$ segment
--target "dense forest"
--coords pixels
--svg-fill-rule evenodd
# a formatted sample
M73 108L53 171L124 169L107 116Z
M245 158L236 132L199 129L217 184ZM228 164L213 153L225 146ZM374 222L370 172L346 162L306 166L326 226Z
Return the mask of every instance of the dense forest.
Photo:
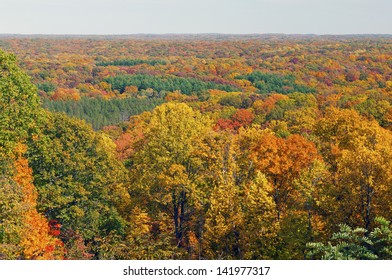
M392 36L352 36L214 35L200 36L89 36L0 36L0 259L392 259L392 108Z

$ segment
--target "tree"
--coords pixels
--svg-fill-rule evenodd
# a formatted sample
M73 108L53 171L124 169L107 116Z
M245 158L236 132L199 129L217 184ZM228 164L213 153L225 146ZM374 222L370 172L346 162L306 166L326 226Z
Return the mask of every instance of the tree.
M276 219L276 206L272 196L273 188L264 174L257 172L255 177L244 189L242 205L243 219L244 223L242 237L244 255L244 259L260 259L273 258L276 250L276 239L279 228L279 224Z
M213 169L214 177L210 183L213 188L208 201L208 209L205 214L205 221L203 229L202 241L203 251L203 257L210 259L242 259L244 254L243 247L242 236L244 224L244 215L242 207L242 193L240 187L236 184L235 179L236 164L234 160L232 138L222 136L219 142L220 150L216 155L216 163Z
M208 184L213 187L208 203L208 207L205 217L204 234L202 235L203 257L214 259L245 259L272 258L276 243L276 237L279 226L276 219L276 206L272 196L273 189L264 174L255 170L248 157L250 152L249 146L265 132L253 127L245 129L240 129L239 134L233 136L230 132L220 133L218 142L213 154L214 165L210 167L213 177Z
M208 259L242 259L243 255L242 232L244 224L243 216L243 212L241 208L241 195L237 186L234 185L233 180L221 178L221 183L216 186L212 192L210 199L209 209L206 214L205 229L205 233L203 237L205 249L203 251L205 255Z
M334 212L339 214L331 216L331 224L346 223L351 226L360 226L369 231L372 227L372 222L375 216L384 215L387 219L391 218L389 209L390 189L392 182L391 166L392 162L392 136L391 132L380 127L376 121L370 121L360 116L354 110L347 110L329 109L324 118L317 123L315 133L319 140L319 145L325 161L329 163L333 184L330 194L338 203L330 206L337 207Z
M51 235L48 221L36 210L37 200L37 195L35 187L32 182L32 173L25 155L27 149L25 143L28 137L35 138L37 131L37 120L41 114L36 87L31 84L29 79L16 65L15 57L0 50L0 169L0 179L2 183L0 187L1 208L0 223L0 238L1 242L0 253L0 258L13 259L19 258L30 259L58 259L63 257L62 242Z
M346 225L341 225L339 233L334 233L331 239L336 245L334 245L330 242L326 245L319 243L309 243L308 246L309 250L308 257L312 258L316 257L317 258L321 257L322 259L329 260L339 260L370 259L377 259L377 255L367 248L373 244L371 240L363 234L367 231L362 228L353 229Z
M375 220L376 226L373 230L369 235L369 237L373 243L372 248L376 255L381 259L388 259L388 260L392 259L392 233L391 222L382 217L376 217Z
M31 83L29 77L18 68L16 64L16 60L15 56L6 53L0 50L0 136L0 159L8 157L17 143L24 140L30 135L34 134L36 127L36 121L40 112L39 105L39 100L36 87Z
M277 209L277 219L279 220L282 213L291 205L287 204L294 200L291 195L293 191L293 180L297 178L303 169L311 165L318 156L316 148L313 143L298 135L292 135L285 139L279 138L269 133L265 133L251 146L251 152L249 156L255 166L255 168L265 174L270 181L274 188L274 192L273 196Z
M61 241L57 239L51 230L48 222L44 216L37 212L37 192L33 184L32 171L28 165L28 161L24 156L26 150L26 146L18 143L15 147L12 162L8 167L7 173L2 175L2 186L0 190L1 203L0 205L2 212L0 216L0 239L1 243L0 250L0 259L62 259L64 255L63 245Z
M64 255L63 245L61 241L56 238L51 234L49 224L45 217L38 213L36 207L38 196L35 187L32 183L32 171L28 165L28 160L23 157L23 155L27 149L25 145L18 144L15 151L16 155L15 164L14 162L15 172L14 179L17 184L21 186L23 196L22 205L24 206L24 210L22 214L22 223L23 229L20 235L19 245L23 248L23 258L28 259L62 259Z
M14 181L10 172L10 164L5 165L3 161L0 167L0 208L0 259L16 259L21 258L23 249L20 245L20 235L23 230L22 223L22 215L24 212L23 198L22 187ZM4 171L3 166L8 169Z
M154 109L149 120L141 143L135 143L135 155L129 159L132 163L130 169L134 188L130 190L131 196L135 192L141 195L141 200L145 201L143 207L149 214L152 220L158 222L163 215L171 218L172 226L166 225L165 228L173 228L173 233L175 237L177 246L181 248L187 248L188 233L195 230L192 220L194 219L200 206L200 199L204 196L201 178L204 169L203 158L209 156L205 152L205 145L203 141L211 129L211 121L186 105L181 103L166 103Z
M310 243L307 245L308 249L308 258L336 259L340 260L355 259L392 259L392 229L389 221L382 217L375 218L376 227L370 232L363 228L357 228L353 229L346 225L340 225L340 231L333 234L330 240L327 244L319 243Z
M63 226L64 230L72 230L81 234L84 240L92 246L95 239L112 233L120 235L124 234L124 221L118 210L121 204L129 203L129 197L124 188L123 183L126 177L126 171L123 165L115 158L115 148L113 143L107 136L93 131L91 127L87 125L82 121L71 119L62 114L55 114L47 113L40 136L29 142L29 150L28 155L34 176L34 182L39 192L38 209L48 217L59 221ZM97 258L100 253L95 252Z

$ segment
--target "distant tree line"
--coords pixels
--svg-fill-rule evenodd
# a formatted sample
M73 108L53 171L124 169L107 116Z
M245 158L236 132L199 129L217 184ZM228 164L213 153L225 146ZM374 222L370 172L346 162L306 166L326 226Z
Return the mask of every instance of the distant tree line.
M162 60L153 60L135 59L119 59L121 60L105 61L100 61L95 64L98 66L133 66L143 64L147 64L152 66L159 65L166 65L167 63L166 61Z

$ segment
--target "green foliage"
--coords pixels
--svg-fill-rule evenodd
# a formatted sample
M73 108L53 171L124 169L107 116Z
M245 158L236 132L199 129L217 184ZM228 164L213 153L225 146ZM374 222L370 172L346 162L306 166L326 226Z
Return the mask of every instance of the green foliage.
M291 213L284 217L280 223L280 231L279 229L277 244L274 258L279 259L292 259L292 260L305 258L305 252L307 243L311 241L312 237L309 229L308 218L306 213Z
M124 166L114 157L114 145L111 140L102 134L95 133L90 126L79 120L71 119L62 114L53 114L47 113L42 134L38 139L31 140L28 155L34 174L34 182L37 187L39 194L38 209L50 218L58 220L67 229L72 229L81 233L83 239L90 240L111 233L124 234L124 222L116 209L116 203L120 198L122 183L126 176Z
M162 99L140 99L136 98L114 99L106 100L99 98L91 98L83 97L78 101L72 100L60 101L56 101L45 99L43 101L43 107L52 112L64 112L69 116L84 120L92 125L94 129L99 129L108 125L118 124L129 120L130 116L141 114L142 112L151 110L164 102Z
M325 260L369 260L377 259L377 257L372 251L367 248L374 244L371 240L364 235L366 230L359 228L353 229L346 225L341 225L339 233L333 233L331 240L333 243L330 242L326 245L319 243L309 243L308 246L310 250L308 253L308 257L316 256L316 258L320 257Z
M373 250L380 260L381 259L388 260L392 259L392 231L391 222L382 217L376 217L375 220L377 227L373 229L373 231L369 234L369 238L372 240L373 244L372 246Z
M385 119L385 115L387 114L388 110L391 110L392 106L390 101L382 99L383 100L376 100L373 98L368 98L367 100L361 103L354 106L355 110L357 110L360 114L373 117L378 121L381 126L386 126L388 125L390 121Z
M172 92L178 90L182 93L186 95L201 94L209 89L217 89L227 91L238 91L238 89L228 85L219 84L212 82L204 82L194 78L186 78L171 76L161 77L163 76L154 76L142 74L138 74L136 75L120 75L113 77L106 78L105 81L111 85L113 90L117 90L121 93L124 92L126 87L132 85L137 86L139 91L144 90L151 88L157 92L166 91Z
M287 95L290 99L284 99L277 101L274 107L271 111L267 116L267 120L280 120L284 119L289 118L288 115L293 112L301 110L305 110L308 108L316 108L317 104L316 98L312 95L295 92ZM297 120L300 121L302 120Z
M238 95L226 95L220 99L219 102L222 106L232 106L236 108L241 108L242 106L242 101L240 96Z
M364 228L359 228L353 229L346 225L341 225L339 232L333 234L330 240L327 244L319 243L308 243L308 258L318 258L332 260L345 260L352 259L356 260L371 259L392 259L392 229L389 221L381 217L377 217L375 220L378 226L369 233Z
M361 228L353 229L346 225L341 225L339 233L334 233L332 237L330 242L326 245L319 243L309 243L308 245L309 251L307 256L311 258L314 257L323 259L328 260L356 260L373 259L377 259L377 255L375 255L369 248L374 244L369 238L365 236L366 230Z
M284 94L295 92L308 93L314 93L315 89L302 85L296 83L296 78L292 75L281 75L268 73L264 73L259 71L255 71L250 74L236 77L238 79L245 79L253 83L255 87L259 90L259 93L269 93L274 92Z
M43 82L45 83L41 83L37 85L38 89L47 92L45 93L54 92L57 88L57 86L51 82Z
M22 253L22 249L19 245L20 241L20 233L22 230L22 215L24 206L23 203L23 195L21 187L17 184L8 176L0 172L0 260L5 259L15 259L20 257Z
M40 110L39 109L39 99L37 95L36 87L31 84L28 76L17 67L15 56L6 53L0 50L0 159L5 154L9 154L11 150L17 142L25 139L35 131L35 123Z
M251 106L252 102L252 100L245 94L238 94L238 92L234 92L236 93L230 93L226 95L225 95L219 100L219 104L223 106L232 106L236 108L248 108Z
M45 249L53 244L54 239L49 234L47 220L36 211L36 195L28 162L24 155L26 149L25 142L29 139L35 138L39 132L38 124L42 111L39 107L39 101L36 88L30 82L28 77L16 65L15 57L0 51L0 259L12 259L23 258L27 259L48 258L54 257L55 247L50 253Z

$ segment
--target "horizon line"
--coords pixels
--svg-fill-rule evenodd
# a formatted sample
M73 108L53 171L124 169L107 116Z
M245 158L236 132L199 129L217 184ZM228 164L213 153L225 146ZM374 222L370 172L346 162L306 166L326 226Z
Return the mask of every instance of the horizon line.
M392 36L392 33L344 33L340 34L336 33L279 33L275 32L267 33L231 33L209 32L192 33L172 32L166 33L115 33L111 34L107 33L0 33L0 36L138 36L142 35L147 36L158 36L177 35L181 36L188 35L196 36L205 35L214 35L237 36L253 36L272 35L295 36L344 36Z

